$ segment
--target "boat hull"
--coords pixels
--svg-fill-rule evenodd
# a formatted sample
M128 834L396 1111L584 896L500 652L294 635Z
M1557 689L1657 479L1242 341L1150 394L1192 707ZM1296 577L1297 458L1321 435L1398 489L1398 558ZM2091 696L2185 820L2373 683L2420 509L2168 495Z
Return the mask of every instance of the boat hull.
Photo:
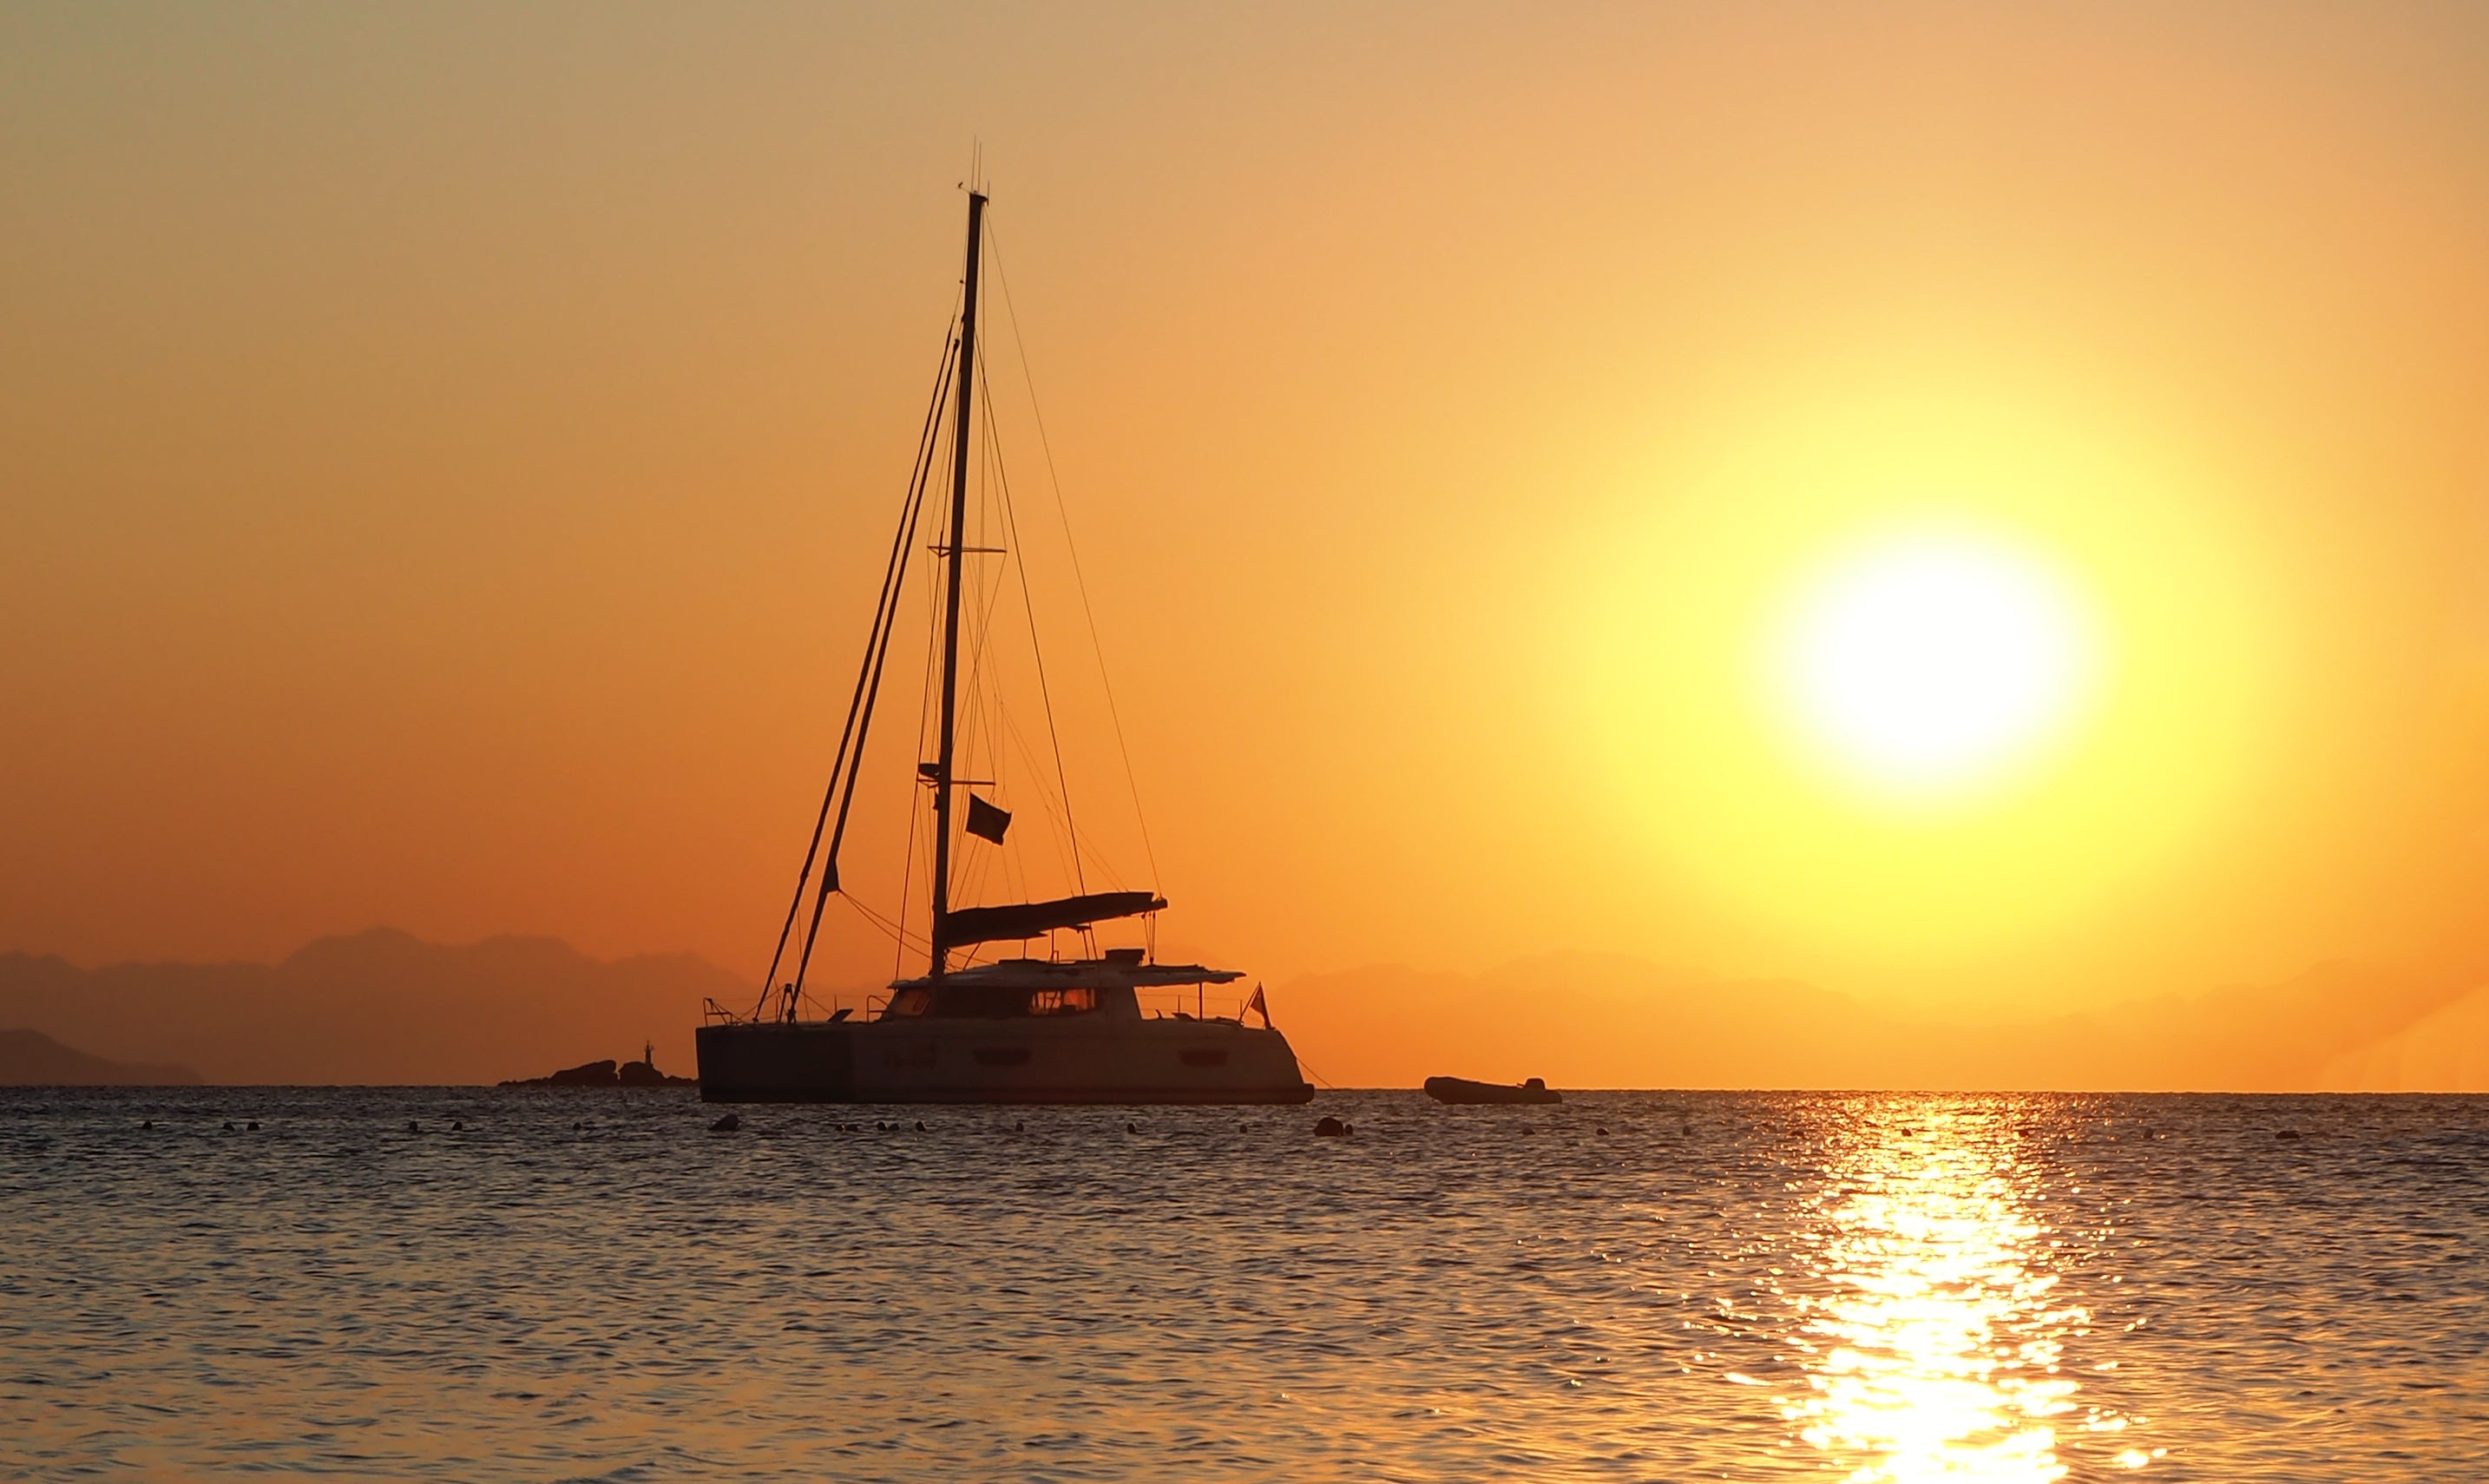
M1157 1019L1101 1023L1084 1017L996 1019L921 1017L903 1020L718 1024L699 1028L696 1039L702 1099L713 1102L1118 1104L1126 1105L1303 1103L1314 1096L1281 1033L1216 1020Z

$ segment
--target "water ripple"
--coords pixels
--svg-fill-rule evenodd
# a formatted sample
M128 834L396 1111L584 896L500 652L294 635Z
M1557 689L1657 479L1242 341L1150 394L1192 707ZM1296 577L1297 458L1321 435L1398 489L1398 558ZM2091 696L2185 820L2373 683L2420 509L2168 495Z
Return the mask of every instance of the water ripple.
M905 1110L826 1109L749 1109L740 1134L712 1134L699 1103L674 1092L194 1090L0 1093L0 1475L43 1479L261 1472L400 1479L1435 1478L1986 1480L2448 1480L2489 1477L2489 1099L1587 1095L1560 1108L1444 1109L1400 1093L1337 1097L1355 1139L1313 1140L1307 1110Z

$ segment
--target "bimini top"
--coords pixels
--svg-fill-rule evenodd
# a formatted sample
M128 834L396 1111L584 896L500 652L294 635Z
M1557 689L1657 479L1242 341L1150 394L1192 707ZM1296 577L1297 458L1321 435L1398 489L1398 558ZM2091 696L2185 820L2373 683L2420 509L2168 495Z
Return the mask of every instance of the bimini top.
M1061 961L1016 958L954 971L937 979L930 976L892 982L893 990L934 986L1036 989L1070 987L1155 987L1227 983L1244 978L1242 971L1210 968L1198 965L1142 963L1139 950L1111 951L1102 958Z

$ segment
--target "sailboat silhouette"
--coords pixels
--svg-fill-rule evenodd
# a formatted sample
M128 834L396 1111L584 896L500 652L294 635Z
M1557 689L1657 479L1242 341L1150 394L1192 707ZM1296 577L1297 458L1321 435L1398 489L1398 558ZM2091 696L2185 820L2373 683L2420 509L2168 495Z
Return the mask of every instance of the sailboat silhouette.
M696 1036L702 1099L712 1101L1227 1103L1306 1101L1314 1094L1257 990L1262 1026L1208 1013L1203 987L1242 980L1241 971L1154 961L1148 949L975 961L984 945L1046 939L1070 929L1085 945L1093 925L1162 912L1169 902L1155 890L1086 891L1049 899L955 905L955 855L963 833L1000 845L1011 825L1011 813L970 790L962 820L958 797L979 782L959 777L962 594L969 541L966 536L985 193L969 191L966 270L954 362L946 354L832 775L758 1006L746 1016L714 1004ZM858 1019L848 1006L807 1019L803 985L827 898L841 891L837 867L898 609L898 599L939 441L935 428L946 391L957 394L948 428L953 452L947 520L938 548L943 573L935 757L917 766L918 781L930 797L933 845L925 974L892 983L888 999ZM1144 1014L1140 991L1192 989L1192 1012ZM778 982L790 943L797 948L792 978ZM795 933L809 887L814 903L800 938Z

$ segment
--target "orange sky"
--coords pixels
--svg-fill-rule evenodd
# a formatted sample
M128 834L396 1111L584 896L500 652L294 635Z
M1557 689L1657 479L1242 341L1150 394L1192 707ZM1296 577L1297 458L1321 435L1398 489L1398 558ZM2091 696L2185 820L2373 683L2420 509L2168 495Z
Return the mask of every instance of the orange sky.
M1576 7L1213 9L391 8L162 11L15 6L0 16L0 944L78 958L277 956L313 935L386 922L436 939L547 931L599 954L687 948L758 979L827 762L958 271L959 178L983 138L998 239L1089 581L1179 945L1271 977L1384 960L1454 968L1569 948L2005 1013L2288 975L2325 957L2489 963L2489 17L2464 8ZM1849 534L1932 514L2007 531L2074 575L2108 635L2098 708L2029 778L1953 813L1892 813L1804 779L1760 740L1737 689L1762 595ZM1146 877L1106 733L1072 721L1073 785L1130 880ZM1058 572L1033 590L1077 717L1083 629ZM902 784L890 785L848 876L887 908ZM1021 515L1052 513L1028 424L1005 422ZM848 921L833 973L869 979L889 951Z

